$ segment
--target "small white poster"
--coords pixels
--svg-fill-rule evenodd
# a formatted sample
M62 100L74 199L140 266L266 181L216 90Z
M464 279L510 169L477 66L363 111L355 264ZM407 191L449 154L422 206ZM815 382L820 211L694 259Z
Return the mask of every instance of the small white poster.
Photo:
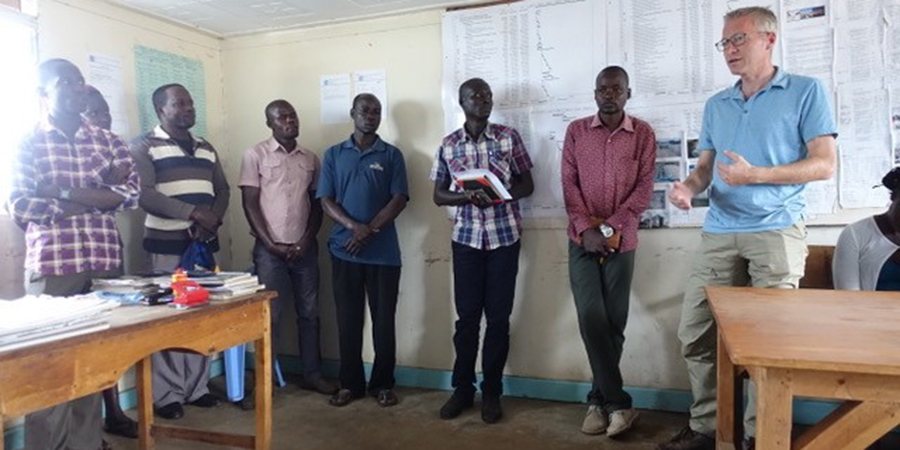
M388 102L386 88L386 73L384 69L357 71L352 73L353 83L353 96L363 93L369 93L374 95L379 99L382 109L382 120L386 119L388 115Z
M88 83L96 88L103 96L109 106L112 120L112 131L127 140L130 138L130 128L124 105L124 89L121 60L111 56L95 54L90 54L88 58L88 66L87 75Z
M351 79L349 74L345 73L344 74L322 75L320 79L320 90L321 100L320 119L323 124L338 124L350 122L349 112L352 106L351 85Z

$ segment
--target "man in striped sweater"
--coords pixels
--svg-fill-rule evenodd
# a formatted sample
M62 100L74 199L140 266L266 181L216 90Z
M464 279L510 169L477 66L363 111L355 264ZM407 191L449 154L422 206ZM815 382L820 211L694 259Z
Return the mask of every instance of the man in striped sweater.
M229 188L218 156L212 145L202 138L194 136L188 131L195 125L195 109L189 92L180 84L168 84L155 89L152 100L161 124L132 143L131 151L141 178L140 205L147 213L143 246L151 255L154 269L173 270L179 265L181 256L194 238L207 242L213 252L218 251L217 231L222 222L229 200ZM207 356L177 351L163 351L152 356L154 405L156 414L164 418L177 419L184 415L182 404L186 403L202 407L214 407L219 401L209 393L207 386L209 364Z

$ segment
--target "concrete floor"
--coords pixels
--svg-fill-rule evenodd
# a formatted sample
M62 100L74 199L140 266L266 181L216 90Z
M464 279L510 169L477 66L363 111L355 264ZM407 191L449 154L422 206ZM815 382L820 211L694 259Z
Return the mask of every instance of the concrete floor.
M292 379L287 386L276 390L273 405L273 450L461 450L554 450L611 449L622 450L655 449L657 444L668 439L687 423L687 415L654 411L641 411L641 416L633 429L616 440L601 436L587 436L578 431L586 406L578 404L504 397L504 418L499 424L487 425L480 420L480 403L455 420L445 421L438 418L438 412L450 392L408 388L397 388L400 404L386 409L379 407L372 398L358 400L340 409L328 405L326 396L297 388ZM185 406L185 417L177 421L167 421L157 418L159 422L199 428L247 434L254 433L254 412L242 410L234 404L223 402L220 406L210 409ZM175 440L158 440L156 448L160 450L221 450L225 447ZM891 433L868 449L873 450L900 450L900 433ZM117 450L137 449L137 440L106 435L105 439ZM224 399L224 377L217 377L210 381L211 391ZM247 382L252 384L252 373L248 373ZM795 433L802 431L803 427L795 427ZM127 411L133 417L136 411Z
M504 397L504 418L499 424L487 425L481 421L479 403L455 420L445 421L438 418L438 410L448 396L449 392L407 388L397 388L400 404L390 408L380 408L373 399L360 399L340 409L328 405L326 396L298 389L293 383L276 391L273 406L273 449L345 449L386 450L390 449L457 450L461 448L476 450L581 449L653 449L657 443L667 439L686 424L687 415L644 410L634 429L621 438L614 441L604 436L588 436L578 432L585 409L584 405ZM180 425L249 434L253 432L254 418L252 411L243 411L228 402L209 410L186 405L184 418L174 422ZM222 447L177 440L159 440L156 445L159 450L191 450L222 449ZM137 449L137 441L108 435L106 439L118 450ZM221 377L212 381L212 388L221 383Z

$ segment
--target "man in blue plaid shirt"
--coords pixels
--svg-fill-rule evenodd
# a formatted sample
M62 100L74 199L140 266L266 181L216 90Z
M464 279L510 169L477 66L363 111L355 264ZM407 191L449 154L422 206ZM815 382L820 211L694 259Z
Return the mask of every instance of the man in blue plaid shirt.
M456 354L452 380L454 393L439 412L442 419L453 419L473 405L475 376L480 326L482 315L487 319L482 358L482 420L487 423L496 423L501 417L502 375L509 349L509 319L513 306L522 228L518 200L533 193L533 181L529 170L534 166L516 129L488 122L493 105L491 87L482 79L472 78L459 87L459 102L466 116L465 126L446 136L437 152L430 177L435 183L433 201L440 206L456 206L452 239L455 303L458 318L455 325L454 343ZM463 190L453 179L460 173L472 169L487 169L499 179L512 196L512 200L494 202L476 192Z

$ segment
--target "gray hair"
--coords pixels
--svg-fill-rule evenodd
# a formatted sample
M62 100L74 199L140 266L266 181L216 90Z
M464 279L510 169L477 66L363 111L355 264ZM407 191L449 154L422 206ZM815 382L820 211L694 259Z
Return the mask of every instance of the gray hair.
M752 17L759 31L775 33L778 25L776 16L769 8L756 6L736 9L727 13L724 17L726 21L743 17L748 16Z

